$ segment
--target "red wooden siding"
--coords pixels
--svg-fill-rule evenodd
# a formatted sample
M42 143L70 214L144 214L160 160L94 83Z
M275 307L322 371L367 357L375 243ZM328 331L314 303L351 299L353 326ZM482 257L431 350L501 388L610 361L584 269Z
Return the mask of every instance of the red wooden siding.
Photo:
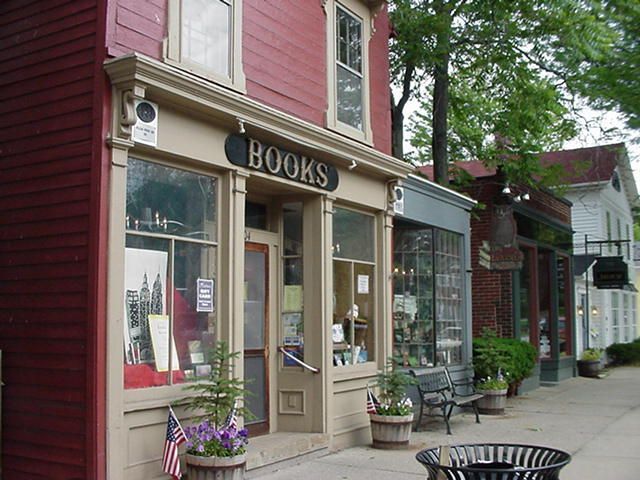
M246 78L247 95L260 102L319 126L324 126L327 106L326 31L326 17L320 0L243 0L243 67ZM136 51L162 61L162 43L167 34L167 0L112 0L109 4L107 35L107 51L110 56L119 56ZM376 32L370 43L371 113L375 148L390 154L391 144L388 63L388 46L389 24L385 9L377 15L375 22Z
M377 15L374 25L375 32L370 42L369 49L370 64L371 114L374 145L376 149L391 155L391 128L389 62L388 42L390 26L386 8Z
M98 0L11 0L0 2L0 347L3 352L2 479L79 479L99 476L88 474L98 453L88 451L88 436L92 435L95 416L87 414L96 400L88 394L88 339L93 308L89 295L91 255L89 248L92 188L92 157L95 152L93 134L96 51Z
M327 105L326 36L326 18L320 2L300 2L296 0L244 0L243 39L244 70L247 80L248 96L317 125L324 125L324 116Z

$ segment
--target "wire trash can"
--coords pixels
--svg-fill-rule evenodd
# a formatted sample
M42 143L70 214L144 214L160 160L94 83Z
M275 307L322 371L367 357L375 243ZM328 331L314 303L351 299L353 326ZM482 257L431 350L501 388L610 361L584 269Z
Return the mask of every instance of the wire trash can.
M416 460L428 470L428 480L559 480L559 471L571 461L571 455L564 451L544 446L516 444L485 443L487 444L463 444L425 449L416 454Z

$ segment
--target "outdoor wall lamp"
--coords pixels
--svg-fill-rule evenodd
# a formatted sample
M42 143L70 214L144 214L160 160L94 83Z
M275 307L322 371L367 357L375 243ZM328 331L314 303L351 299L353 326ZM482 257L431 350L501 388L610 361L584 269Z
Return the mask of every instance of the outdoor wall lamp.
M595 306L592 306L591 310L591 314L595 316L596 315L598 315L598 310L597 306L593 305Z
M578 315L582 315L584 314L584 310L582 305L580 305L577 307L577 311Z

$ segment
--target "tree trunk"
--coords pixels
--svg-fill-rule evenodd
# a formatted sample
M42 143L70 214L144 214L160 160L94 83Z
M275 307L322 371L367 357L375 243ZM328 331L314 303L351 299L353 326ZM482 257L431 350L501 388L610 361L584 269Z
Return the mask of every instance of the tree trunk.
M404 127L404 117L402 109L393 104L393 96L392 99L391 117L392 123L392 156L403 161L404 153L403 145L404 139L403 131Z
M432 113L432 153L434 165L434 179L436 183L447 186L449 182L448 173L447 121L448 105L449 73L451 18L450 6L439 0L434 6L437 12L442 15L443 21L436 36L436 51L437 59L434 70L433 108Z

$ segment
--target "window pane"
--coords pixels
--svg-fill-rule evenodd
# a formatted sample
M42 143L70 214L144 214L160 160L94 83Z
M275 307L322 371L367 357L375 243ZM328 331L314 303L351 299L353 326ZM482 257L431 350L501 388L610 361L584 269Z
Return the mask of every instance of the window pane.
M284 255L286 256L302 254L302 203L290 203L283 205L283 219L284 241Z
M374 261L374 250L375 246L374 237L374 217L372 216L341 208L335 208L333 218L333 256L339 258L346 258L355 260Z
M169 280L169 241L128 235L126 243L125 258L125 269L124 316L125 320L124 335L124 361L125 365L124 376L125 388L137 388L164 385L168 384L168 360L169 338L164 327L164 335L155 337L152 342L150 318L166 327L170 307L167 296L167 287ZM165 352L162 359L156 359L156 352Z
M208 375L208 352L213 346L216 307L215 302L215 266L216 256L214 247L177 241L175 244L173 308L174 315L173 322L173 327L180 369L184 372L187 380ZM211 302L202 303L202 296L210 292ZM200 293L198 284L200 278Z
M462 340L463 332L462 303L463 299L462 290L462 259L461 255L462 235L440 230L435 230L435 274L436 320L437 360L439 364L458 364L462 362Z
M362 73L361 62L362 64L362 24L361 20L338 7L336 16L337 30L337 60L359 73Z
M435 357L433 305L433 258L432 243L433 229L399 229L394 232L394 273L393 326L394 343L393 356L396 363L405 366L433 366Z
M182 0L181 33L181 58L201 65L206 69L228 77L230 69L229 60L231 7L225 2L218 0Z
M268 210L266 205L246 200L245 203L245 227L263 230L267 230L268 226L267 215Z
M531 273L530 269L531 255L531 250L525 247L522 251L524 256L522 269L518 272L520 289L519 295L520 299L520 339L526 342L530 342L531 332L530 320L531 310L530 298L531 294Z
M333 362L335 366L353 365L373 360L375 325L374 265L370 265L336 260L334 264L334 318L332 328L333 351L334 355Z
M337 71L337 117L339 121L348 125L358 130L362 130L362 78L338 64Z
M127 185L126 226L127 230L159 233L208 240L216 240L215 196L215 180L210 177L135 159L129 159L127 173Z

